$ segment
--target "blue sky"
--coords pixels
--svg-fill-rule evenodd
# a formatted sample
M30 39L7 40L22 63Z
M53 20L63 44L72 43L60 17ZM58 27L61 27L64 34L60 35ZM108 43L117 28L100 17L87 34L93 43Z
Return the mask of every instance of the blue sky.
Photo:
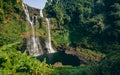
M28 5L39 9L43 9L45 5L45 2L46 4L47 0L23 0L24 3L28 4Z

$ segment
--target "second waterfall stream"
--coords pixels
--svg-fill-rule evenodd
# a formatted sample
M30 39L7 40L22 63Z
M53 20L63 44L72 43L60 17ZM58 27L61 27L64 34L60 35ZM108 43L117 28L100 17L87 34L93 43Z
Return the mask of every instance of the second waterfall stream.
M48 18L45 18L46 22L46 24L47 36L46 35L47 38L45 44L46 42L46 47L48 51L48 53L53 53L57 52L53 49L51 41L51 36L50 29L51 31L50 27L50 23ZM43 19L44 17L42 11L42 9L40 9L40 15Z
M45 18L45 19L47 23L47 37L46 46L47 48L49 53L54 53L55 51L52 46L51 41L51 40L50 27L49 19L47 18Z
M36 32L34 27L36 23L33 22L37 22L37 17L39 17L34 15L30 16L30 13L28 9L28 5L23 3L22 4L26 17L26 21L27 20L31 27L32 34L30 36L27 40L27 49L30 55L33 56L38 56L43 54L44 52L44 51L41 46L40 40L38 36L36 36L35 32ZM47 33L46 32L47 36L45 37L47 37L45 43L48 53L55 53L56 52L53 48L51 42L50 26L49 19L48 18L44 18L42 11L42 9L38 9L40 10L40 16L44 19L46 20L46 27L47 31L46 29Z

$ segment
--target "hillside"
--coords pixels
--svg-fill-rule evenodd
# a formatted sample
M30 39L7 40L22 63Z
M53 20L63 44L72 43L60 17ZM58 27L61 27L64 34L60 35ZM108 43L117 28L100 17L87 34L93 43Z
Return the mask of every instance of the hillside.
M41 61L29 55L30 54L27 46L27 42L32 36L32 31L29 23L27 22L26 17L25 11L23 9L22 4L22 0L0 0L0 69L3 73L5 69L6 70L11 71L11 74L14 74L19 75L19 73L26 75L72 75L77 74L84 75L84 73L87 75L91 74L92 75L119 75L120 73L120 66L119 68L120 62L120 55L119 57L120 51L120 0L52 0L48 0L44 9L43 10L43 14L44 18L40 16L39 15L39 9L37 9L28 5L28 9L30 12L30 16L34 16L38 16L38 23L36 22L34 26L35 30L35 37L37 37L41 40L36 42L40 42L43 50L43 53L47 54L47 49L45 45L46 43L46 38L48 38L47 27L46 29L47 23L45 19L45 18L49 18L51 30L50 35L51 33L51 39L52 47L58 52L63 52L77 57L81 63L79 67L74 67L70 65L65 65L60 62L57 62L51 65L46 63L47 61L48 60ZM56 67L55 64L57 64L57 66L61 65L60 67ZM70 72L72 71L76 71L74 73ZM34 18L30 17L30 20Z

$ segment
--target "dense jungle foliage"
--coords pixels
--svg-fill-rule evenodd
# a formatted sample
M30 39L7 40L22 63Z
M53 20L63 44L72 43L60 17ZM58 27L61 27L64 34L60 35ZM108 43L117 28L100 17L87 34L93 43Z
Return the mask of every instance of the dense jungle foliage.
M69 35L68 36L66 35L69 39L69 41L61 44L67 45L69 42L69 45L76 48L77 47L89 49L97 51L99 51L106 54L107 56L106 58L101 61L100 62L99 71L101 72L96 74L97 75L114 75L112 74L119 75L120 73L120 67L118 66L116 66L120 64L119 56L120 46L120 0L53 0L52 2L49 0L48 1L45 8L46 9L47 17L54 18L56 22L53 22L57 27L59 30L64 31L61 35L65 33L65 31L67 31Z
M44 9L44 15L49 18L50 18L51 24L51 32L52 42L56 49L61 49L59 48L66 49L73 48L73 50L78 51L78 58L82 60L88 62L92 61L92 63L88 63L86 64L88 65L75 67L69 66L56 67L52 65L48 65L45 60L41 62L35 58L28 55L26 51L22 53L21 51L23 44L25 36L27 23L25 21L24 12L21 4L23 0L0 0L0 75L53 75L120 75L120 22L120 0L52 0L48 0ZM39 18L40 26L40 27L38 35L44 39L45 35L40 35L45 33L45 28L44 23L40 23L44 20L40 19ZM95 62L93 61L98 59L98 57L105 57L99 61Z
M120 48L119 44L120 42L119 37L120 39L120 31L119 33L120 27L119 29L120 21L120 10L119 6L120 1L118 0L112 0L108 1L104 0L53 0L53 2L51 2L47 3L45 10L46 9L47 16L51 18L55 18L56 20L57 21L53 24L57 25L57 28L62 30L63 29L67 31L68 31L69 35L69 41L71 42L68 42L70 45L75 47L77 46L81 46L82 48L86 48L95 50L103 52L108 53L113 50L119 50ZM63 32L61 35L62 35L65 33Z

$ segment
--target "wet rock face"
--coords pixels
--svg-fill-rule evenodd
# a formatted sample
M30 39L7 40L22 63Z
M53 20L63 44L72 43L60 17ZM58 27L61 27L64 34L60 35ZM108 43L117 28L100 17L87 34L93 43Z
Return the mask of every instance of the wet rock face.
M34 19L30 16L38 16L39 19L40 17L39 18L40 14L40 9L35 8L30 6L26 4L24 5L26 5L29 12L30 18L30 19ZM26 14L22 14L24 15L24 18L22 19L26 20L25 15Z
M93 63L98 62L103 58L106 56L102 54L98 54L97 52L91 51L87 49L83 49L78 47L79 48L69 48L66 50L65 51L66 54L70 54L78 57L82 64L89 64Z
M30 16L37 15L35 16L39 15L40 9L35 8L28 5L26 6L28 6L28 10L30 14Z

